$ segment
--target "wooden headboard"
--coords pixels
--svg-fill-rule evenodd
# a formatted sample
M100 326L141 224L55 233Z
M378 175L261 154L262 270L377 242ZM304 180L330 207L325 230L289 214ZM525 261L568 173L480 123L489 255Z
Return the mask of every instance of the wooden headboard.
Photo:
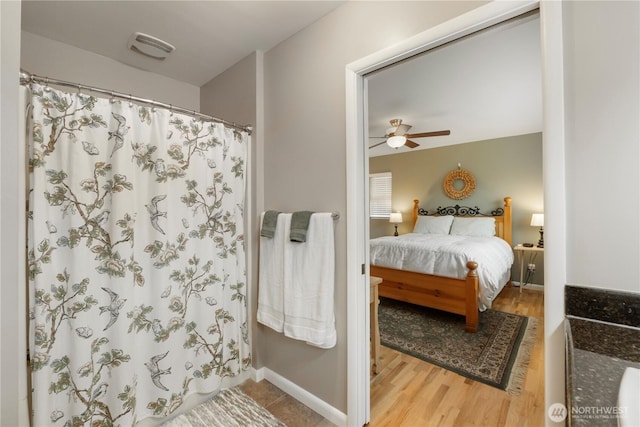
M496 236L501 238L507 242L512 247L512 214L511 197L504 197L504 206L496 209L487 214L481 213L478 207L470 207L455 205L456 206L438 207L435 211L430 212L419 207L419 201L414 199L413 216L413 225L414 227L419 215L433 215L437 216L444 215L450 215L464 217L491 217L495 218Z

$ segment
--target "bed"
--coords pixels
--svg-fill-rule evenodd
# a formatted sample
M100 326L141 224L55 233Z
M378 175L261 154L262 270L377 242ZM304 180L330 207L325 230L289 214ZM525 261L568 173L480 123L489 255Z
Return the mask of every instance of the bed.
M370 240L370 275L384 279L378 287L379 296L399 300L458 314L465 316L465 329L469 332L477 332L480 312L491 306L491 302L510 280L513 259L512 242L512 210L510 197L505 197L503 206L485 214L478 209L456 205L438 209L431 213L419 207L419 201L414 199L413 216L414 232L396 237L386 236ZM444 258L444 252L452 252L452 258Z

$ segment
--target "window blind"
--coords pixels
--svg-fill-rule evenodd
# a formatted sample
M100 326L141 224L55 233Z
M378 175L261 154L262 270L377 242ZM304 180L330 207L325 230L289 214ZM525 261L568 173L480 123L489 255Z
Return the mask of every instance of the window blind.
M389 218L392 208L392 176L391 172L370 174L369 179L370 207L370 218Z

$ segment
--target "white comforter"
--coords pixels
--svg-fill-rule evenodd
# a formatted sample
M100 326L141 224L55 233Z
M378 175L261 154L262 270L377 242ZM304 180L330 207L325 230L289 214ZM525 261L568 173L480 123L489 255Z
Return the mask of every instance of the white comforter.
M425 234L409 233L397 237L387 236L370 240L370 260L372 265L454 278L465 278L468 271L466 263L471 260L478 263L479 288L478 303L481 311L491 307L491 303L510 278L510 270L514 260L513 252L510 246L503 240L497 237L476 237L453 235Z

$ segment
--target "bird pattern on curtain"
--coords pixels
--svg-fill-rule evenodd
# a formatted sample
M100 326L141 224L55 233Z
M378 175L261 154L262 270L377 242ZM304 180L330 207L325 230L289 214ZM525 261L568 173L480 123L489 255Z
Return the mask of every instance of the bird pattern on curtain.
M190 394L212 392L221 387L224 378L238 375L250 365L247 323L245 260L243 220L246 156L249 134L175 113L77 93L72 94L35 84L31 86L33 114L30 148L29 249L30 351L32 375L34 425L66 426L129 426L149 416L164 417L176 411Z

